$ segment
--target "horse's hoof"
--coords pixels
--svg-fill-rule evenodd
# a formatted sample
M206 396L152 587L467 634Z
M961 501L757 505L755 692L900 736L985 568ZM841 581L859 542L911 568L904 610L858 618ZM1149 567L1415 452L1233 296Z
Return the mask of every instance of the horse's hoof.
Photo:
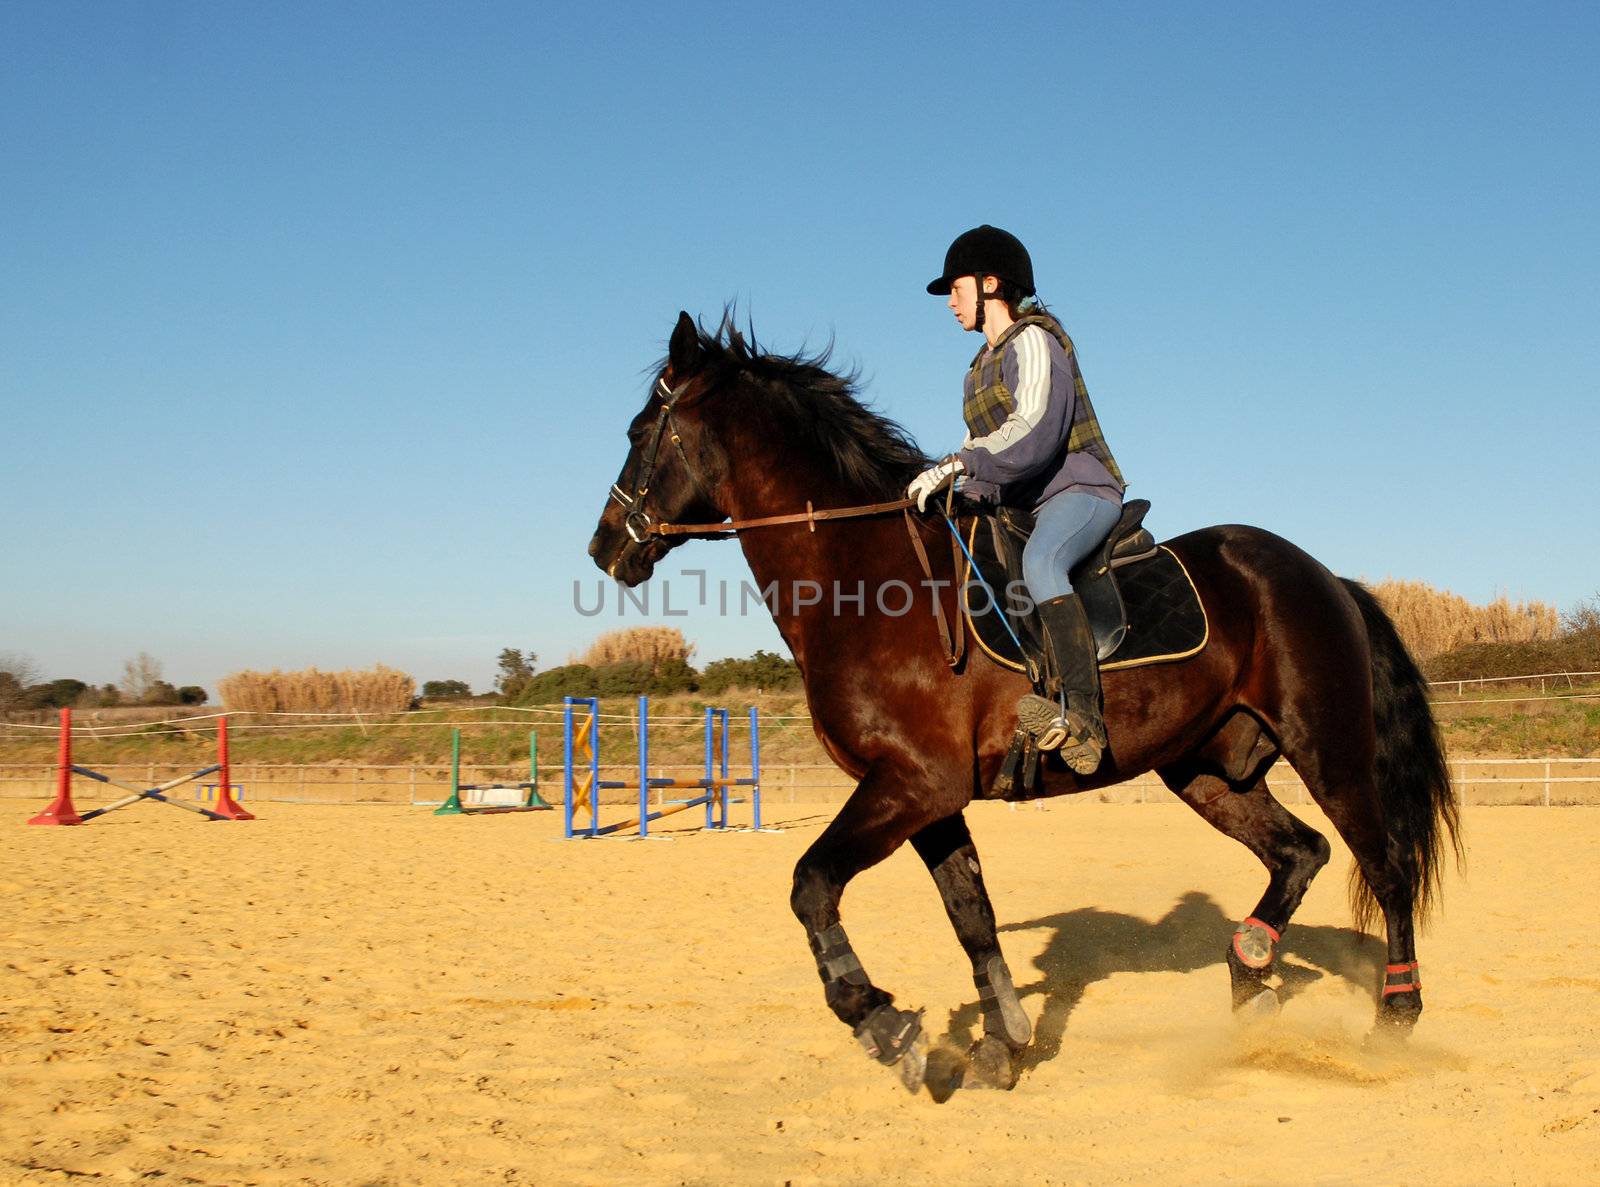
M1276 992L1271 987L1262 987L1258 992L1235 1005L1234 1015L1240 1022L1248 1025L1269 1021L1277 1017L1281 1010L1281 1002Z
M1010 1090L1017 1084L1018 1074L1010 1048L1001 1040L991 1035L984 1035L971 1046L967 1057L970 1086L974 1087Z
M967 1063L956 1050L945 1046L937 1046L928 1051L924 1079L930 1095L936 1103L946 1103L965 1082Z
M1420 991L1414 990L1409 992L1385 995L1380 1002L1373 1037L1389 1041L1402 1041L1409 1036L1422 1010Z
M919 1092L927 1080L929 1047L926 1035L919 1032L910 1041L904 1053L895 1066L902 1084L913 1096Z
M905 1087L914 1093L923 1086L927 1069L928 1042L921 1025L922 1011L899 1010L888 1003L874 1009L855 1030L856 1036L870 1056L886 1066L893 1066Z

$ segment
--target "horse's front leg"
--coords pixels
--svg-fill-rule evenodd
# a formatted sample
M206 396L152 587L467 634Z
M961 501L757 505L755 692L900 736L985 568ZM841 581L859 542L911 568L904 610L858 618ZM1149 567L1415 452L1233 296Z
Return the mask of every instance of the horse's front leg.
M984 1085L1008 1089L1016 1084L1018 1059L1032 1039L1032 1028L1018 998L1008 967L1000 951L994 912L982 878L981 867L963 815L958 813L930 825L911 837L913 845L931 873L960 942L970 960L984 1018L984 1033L968 1052L969 1071Z
M847 1024L870 1055L887 1066L897 1066L903 1081L913 1092L922 1086L926 1069L927 1042L921 1026L921 1011L903 1010L893 1006L893 995L873 985L852 947L841 921L839 905L845 887L854 876L883 860L908 839L960 805L943 802L920 779L874 765L827 828L798 861L795 871L790 905L804 928L824 986L826 1002L839 1019Z

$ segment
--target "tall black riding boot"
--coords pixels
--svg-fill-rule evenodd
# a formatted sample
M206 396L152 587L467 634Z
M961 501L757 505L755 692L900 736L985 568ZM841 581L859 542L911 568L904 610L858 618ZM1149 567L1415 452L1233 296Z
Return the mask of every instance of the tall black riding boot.
M1107 742L1102 716L1097 647L1079 598L1071 594L1038 604L1037 608L1060 679L1065 707L1064 715L1042 698L1030 695L1019 701L1019 721L1036 736L1040 749L1058 749L1070 768L1082 776L1096 771ZM1056 719L1047 726L1041 719L1041 707Z

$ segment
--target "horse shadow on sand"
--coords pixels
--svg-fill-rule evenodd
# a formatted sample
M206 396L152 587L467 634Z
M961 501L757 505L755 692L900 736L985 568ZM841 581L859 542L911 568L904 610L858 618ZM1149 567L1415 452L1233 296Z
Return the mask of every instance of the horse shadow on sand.
M1035 1037L1018 1070L1026 1071L1058 1056L1069 1018L1090 984L1124 972L1191 972L1218 965L1218 1010L1228 1009L1227 944L1237 924L1207 894L1191 890L1157 921L1093 908L1084 908L1001 926L1003 933L1051 929L1044 951L1033 961L1039 977L1015 976L1020 998L1043 997L1043 1007L1035 1022ZM1371 990L1386 953L1383 941L1350 928L1295 924L1277 951L1278 996L1286 1002L1326 976L1340 977L1355 986ZM977 1037L982 1017L979 1002L973 1001L950 1011L948 1042L963 1050Z

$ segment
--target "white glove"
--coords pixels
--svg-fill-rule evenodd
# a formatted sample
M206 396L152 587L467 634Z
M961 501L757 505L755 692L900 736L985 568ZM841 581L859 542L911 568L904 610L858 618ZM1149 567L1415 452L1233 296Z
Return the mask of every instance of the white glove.
M909 485L906 491L906 497L914 501L919 512L925 511L927 498L947 485L957 476L965 472L964 464L957 458L952 455L918 475Z

